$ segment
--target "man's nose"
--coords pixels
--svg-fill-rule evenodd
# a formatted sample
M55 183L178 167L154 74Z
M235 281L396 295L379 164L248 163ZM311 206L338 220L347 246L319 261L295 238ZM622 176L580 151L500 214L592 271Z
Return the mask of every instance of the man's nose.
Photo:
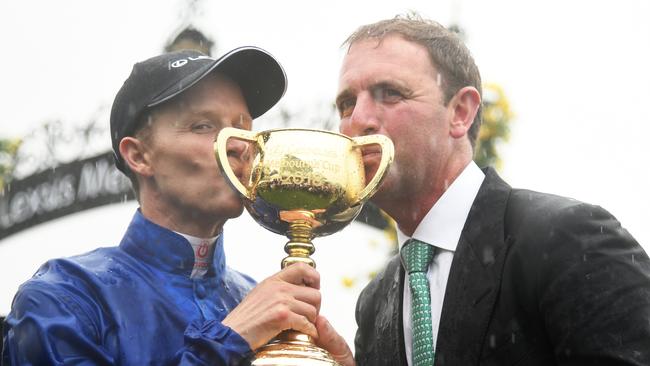
M249 147L249 143L239 140L232 138L230 138L227 143L226 147L227 155L228 157L243 161L248 161L250 157Z
M380 125L377 106L373 98L367 95L359 95L351 115L350 114L349 122L351 133L355 136L364 136L379 133Z

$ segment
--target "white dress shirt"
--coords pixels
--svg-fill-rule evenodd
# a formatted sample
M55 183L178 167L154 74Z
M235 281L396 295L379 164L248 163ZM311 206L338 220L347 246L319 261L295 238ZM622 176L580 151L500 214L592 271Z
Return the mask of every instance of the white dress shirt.
M472 160L466 167L435 204L419 224L413 234L412 238L425 242L436 247L435 256L428 269L427 275L430 285L433 345L436 345L445 291L454 254L470 209L485 176L485 175ZM409 285L409 275L406 273L403 297L403 324L406 355L408 365L412 365L412 333L411 310L411 295ZM410 237L397 230L400 249Z

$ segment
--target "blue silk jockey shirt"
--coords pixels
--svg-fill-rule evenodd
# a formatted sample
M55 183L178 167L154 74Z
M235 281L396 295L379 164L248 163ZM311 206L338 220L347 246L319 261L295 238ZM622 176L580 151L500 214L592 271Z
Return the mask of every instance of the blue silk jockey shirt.
M138 210L118 247L101 248L80 256L47 261L31 279L22 285L14 298L11 311L6 320L4 335L3 365L234 365L252 352L246 341L234 331L220 322L255 285L252 279L227 267L223 247L223 234L217 239L212 264L203 278L190 278L195 254L186 239L145 219Z

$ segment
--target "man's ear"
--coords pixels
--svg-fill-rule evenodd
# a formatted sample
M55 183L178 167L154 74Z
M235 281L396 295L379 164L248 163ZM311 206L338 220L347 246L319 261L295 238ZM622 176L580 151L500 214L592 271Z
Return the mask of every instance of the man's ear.
M478 111L481 101L481 97L476 88L469 86L462 88L457 92L449 103L449 109L451 114L450 131L451 136L455 138L460 138L466 135L471 126Z
M153 174L146 150L145 144L140 140L134 137L127 136L122 139L119 144L119 151L126 164L132 172L136 173L143 176L150 176Z

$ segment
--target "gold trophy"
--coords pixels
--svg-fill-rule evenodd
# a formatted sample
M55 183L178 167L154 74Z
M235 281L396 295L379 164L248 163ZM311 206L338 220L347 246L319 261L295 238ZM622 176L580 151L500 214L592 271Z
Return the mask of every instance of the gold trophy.
M358 215L363 205L377 190L386 173L394 155L393 143L384 135L371 135L351 138L334 132L309 129L279 129L256 132L225 127L218 135L214 147L219 166L229 182L244 198L244 206L257 223L270 231L287 236L289 240L285 246L286 257L281 261L282 268L297 262L303 262L315 267L315 262L309 257L316 250L310 239L340 231ZM255 366L286 365L339 365L328 352L314 345L311 337L293 330L287 330L257 350L251 364ZM252 162L246 183L239 180L228 163L226 143L231 137L252 143ZM378 145L381 149L381 158L378 170L369 183L365 185L365 171L362 158L361 148L368 145Z

